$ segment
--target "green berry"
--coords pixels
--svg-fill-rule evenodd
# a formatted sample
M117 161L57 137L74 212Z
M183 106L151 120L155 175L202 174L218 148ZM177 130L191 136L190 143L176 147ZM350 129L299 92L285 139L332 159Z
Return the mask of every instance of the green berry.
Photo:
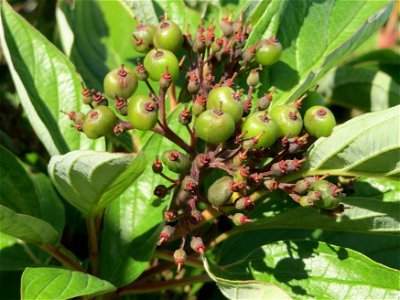
M183 42L183 35L181 30L178 25L171 21L162 21L158 26L154 35L153 42L156 48L168 50L176 53L178 51L181 49Z
M232 136L235 130L235 124L234 120L231 115L217 110L206 110L198 116L195 122L195 129L197 136L206 142L212 144L216 145L226 141Z
M122 98L127 99L133 95L136 90L138 85L138 81L134 72L134 71L128 68L121 64L121 67L117 69L110 71L105 77L103 82L105 94L109 97L115 100L117 96Z
M132 34L133 38L133 43L136 50L140 52L144 53L149 51L153 44L153 39L156 31L156 27L154 25L148 24L138 24Z
M320 200L315 202L315 205L321 208L326 209L334 209L339 206L341 199L341 195L339 194L335 195L335 190L337 187L333 184L325 180L321 180L314 182L312 185L312 190L315 191L319 192L321 196Z
M175 55L171 52L167 50L160 50L152 49L146 56L144 60L144 66L148 74L150 79L154 81L159 81L164 73L166 72L168 65L168 72L171 73L171 81L173 82L177 80L179 76L179 62Z
M73 112L66 113L64 112L69 118L71 120L76 124L82 124L82 123L86 117L87 116L83 113L81 112L77 112L71 111Z
M313 201L310 200L308 196L302 196L300 199L299 204L304 207L312 206L313 205Z
M81 94L82 96L82 101L83 103L88 105L92 104L92 96L90 90L87 88L86 87L83 82L81 82L82 88Z
M221 206L227 202L231 197L233 193L231 189L230 190L230 186L233 181L231 177L229 176L223 176L217 180L209 187L207 195L208 200L213 206L217 207Z
M257 44L256 48L255 59L257 63L262 65L265 66L270 66L274 64L279 61L280 58L282 53L282 46L279 42L279 41L273 38L262 40Z
M323 106L313 106L306 111L304 118L304 125L308 133L316 137L325 137L331 135L333 129L336 125L336 121L334 116L332 112L327 108Z
M269 111L269 116L274 120L275 120L279 128L280 132L280 136L293 137L299 135L303 127L303 123L302 118L297 108L291 105L280 105L272 108L270 112Z
M246 83L250 86L256 86L260 81L259 74L257 70L251 70L247 78Z
M129 101L128 108L128 121L132 124L134 128L144 131L152 129L155 125L157 121L158 116L157 111L157 106L155 101L146 95L136 95Z
M297 181L293 190L296 193L302 195L306 193L310 188L312 184L312 182L306 178L305 179L299 180Z
M168 168L171 171L178 174L188 174L190 170L191 166L191 160L189 156L182 153L176 150L167 150L163 152L161 156L161 160Z
M243 114L243 106L242 102L234 97L235 93L230 87L222 86L224 87L219 87L211 90L208 95L207 102L206 106L207 110L216 109L220 109L224 112L230 114L234 120L235 123L239 121Z
M88 112L82 125L82 129L88 138L92 139L96 139L100 137L108 134L113 131L113 129L117 122L117 118L112 110L106 106L98 106Z
M279 133L279 128L276 122L268 117L265 112L261 111L260 112L256 112L248 116L244 122L242 126L242 132L247 131L243 138L254 138L260 136L258 142L255 146L257 148L266 148L274 144L278 137Z

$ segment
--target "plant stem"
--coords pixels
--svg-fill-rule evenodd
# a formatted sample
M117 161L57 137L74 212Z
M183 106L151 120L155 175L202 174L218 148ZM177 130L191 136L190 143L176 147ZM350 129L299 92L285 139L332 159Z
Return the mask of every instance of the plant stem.
M119 296L130 294L147 293L161 291L166 289L170 289L183 286L197 283L202 282L207 282L212 280L206 273L201 275L195 276L179 279L175 279L159 282L150 283L146 284L139 284L133 285L128 288L121 288L115 293Z
M99 271L98 260L98 244L97 235L96 224L96 220L95 216L91 215L86 219L88 235L88 237L89 261L90 259L91 273L94 275L98 275Z
M153 128L153 131L165 137L183 149L188 153L191 154L193 153L193 150L191 146L189 145L182 139L177 135L168 127L164 128L156 127L157 128Z
M171 85L169 89L170 106L170 110L168 111L172 112L175 108L177 106L176 91L176 87L175 83L171 83Z
M55 258L65 266L73 270L74 270L78 271L87 273L86 272L79 264L60 251L60 249L50 244L46 244L38 246Z

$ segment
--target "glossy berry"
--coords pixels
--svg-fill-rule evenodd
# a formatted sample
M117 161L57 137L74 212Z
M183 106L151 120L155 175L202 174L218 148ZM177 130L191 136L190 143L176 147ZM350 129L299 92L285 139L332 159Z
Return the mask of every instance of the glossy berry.
M221 19L220 26L221 31L223 32L224 36L228 37L232 35L234 31L233 24L233 22L228 18L225 17Z
M332 112L327 108L323 106L313 106L306 111L304 118L304 125L308 133L316 137L326 137L332 134L333 129L336 125L336 121L334 116Z
M133 40L133 44L135 48L138 52L140 52L144 53L149 51L153 44L153 39L156 31L156 27L154 25L150 24L138 24L132 34Z
M129 101L128 108L128 121L132 124L134 128L144 131L152 129L155 125L157 121L158 114L157 113L157 107L155 101L148 96L144 95L136 95Z
M315 202L315 205L321 208L326 209L334 209L339 206L341 199L341 195L335 192L337 188L335 185L325 180L321 180L314 182L312 185L312 190L315 191L319 192L321 196L320 200Z
M153 172L156 174L158 174L162 173L163 170L163 166L162 161L158 159L158 157L153 161L152 168Z
M197 190L198 186L198 182L191 176L185 176L183 180L181 185L184 190L190 193L195 193Z
M169 190L168 189L165 185L157 185L155 188L153 193L156 197L163 198L167 195Z
M243 225L247 223L253 222L253 220L249 219L247 216L241 213L236 213L236 214L230 217L235 225Z
M175 173L181 174L185 174L189 173L191 166L191 161L189 156L180 152L176 150L167 150L163 152L161 156L161 160L167 168L171 171Z
M235 208L239 210L244 210L244 209L248 211L252 210L255 206L254 202L248 197L241 197L243 198L239 198L235 203Z
M159 237L160 239L158 243L156 244L160 245L165 242L168 242L175 232L175 228L171 226L167 225L162 229L162 230Z
M242 132L248 131L244 136L244 138L252 138L260 136L258 139L258 143L254 146L257 148L265 148L271 146L276 140L279 134L279 128L277 124L274 120L269 118L265 113L266 112L260 111L262 112L256 112L248 116L244 122L242 128Z
M166 71L168 65L168 71L171 75L171 81L173 82L177 80L179 76L179 62L175 55L171 52L167 50L160 50L152 49L146 56L144 60L144 66L148 74L150 79L154 81L159 81L162 77L162 76Z
M270 110L269 115L277 124L280 132L280 136L293 137L299 135L303 127L303 123L302 118L297 108L291 105L280 105L274 107Z
M171 21L162 21L158 26L154 35L153 42L156 48L161 49L169 50L170 51L175 52L179 51L182 46L183 42L183 35L181 30L178 25Z
M302 196L299 201L299 204L304 207L312 206L313 205L313 201L310 200L308 196Z
M232 136L235 130L235 125L234 120L231 115L217 110L207 110L200 114L195 123L195 129L197 136L206 142L212 144L216 145L226 141Z
M228 176L223 176L214 182L209 188L207 194L207 198L208 200L213 206L217 207L221 206L227 202L231 197L233 193L230 187L231 187L231 183L233 182L232 178Z
M190 222L194 224L196 224L200 222L202 220L202 216L201 211L200 211L196 209L195 209L190 212Z
M310 190L307 194L308 201L312 203L316 203L314 202L321 200L322 195L320 191L318 191Z
M258 43L256 47L255 59L257 63L262 65L265 66L270 66L274 64L279 61L280 58L282 53L282 46L279 42L279 41L273 38L269 38L271 39L266 39L259 42Z
M258 70L251 70L247 78L246 83L250 86L256 86L260 81Z
M220 109L224 112L230 114L234 120L235 123L239 121L243 114L243 103L238 99L234 99L235 92L230 87L222 86L224 87L219 87L211 90L207 98L206 108L209 110L214 109Z
M76 124L82 123L84 120L86 116L84 113L80 112L72 112L74 111L67 113L64 114L68 115L69 119L73 121Z
M111 71L105 76L103 83L104 87L104 91L107 96L115 100L118 96L122 98L127 99L133 95L136 90L138 85L138 81L135 72L123 65L119 68Z
M270 170L272 175L276 176L277 177L284 175L286 172L287 174L287 165L286 161L282 160L278 162L273 164L272 165Z
M192 111L195 116L199 116L205 109L206 103L206 98L202 96L197 96L192 106Z
M128 104L127 100L124 99L118 96L115 102L115 106L117 110L122 116L126 116L128 112Z
M85 104L90 105L92 102L92 96L90 90L87 88L86 87L83 82L81 82L82 88L81 94L82 96L82 102Z
M98 106L88 112L84 120L82 125L82 129L88 138L92 139L96 139L102 136L104 136L112 132L114 127L117 123L117 119L113 111L109 107L105 106Z
M190 242L190 246L196 253L200 253L200 254L204 253L205 246L201 238L199 237L195 237L193 236Z
M305 178L306 179L298 180L296 183L294 188L293 189L294 192L301 195L305 194L310 188L312 184L312 183L309 179Z
M178 271L179 271L181 266L185 263L187 256L185 251L181 248L180 248L176 250L173 255L174 257L175 262L178 266Z

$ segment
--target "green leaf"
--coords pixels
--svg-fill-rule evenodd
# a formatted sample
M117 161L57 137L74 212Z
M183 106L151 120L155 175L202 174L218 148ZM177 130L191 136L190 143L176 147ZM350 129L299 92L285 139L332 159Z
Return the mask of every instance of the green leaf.
M400 64L400 53L393 49L380 49L376 50L370 51L353 59L346 63L346 65L355 66L361 66L363 67L374 64L389 64L399 66Z
M58 231L61 237L64 228L65 222L65 211L64 206L60 198L54 189L52 184L49 178L43 174L32 174L31 177L36 187L38 197L40 204L41 215L41 219L49 223Z
M183 0L169 1L163 1L155 0L153 3L159 7L158 11L160 15L161 12L166 13L169 19L174 21L181 29L183 33L186 29L188 23L192 28L190 28L193 34L197 28L200 24L201 16L199 12L192 8L186 5Z
M22 270L28 266L37 266L42 264L39 258L35 256L34 252L32 251L31 246L16 238L6 234L0 232L0 271L11 271Z
M217 284L221 293L229 299L248 299L246 300L255 299L281 299L283 300L292 299L287 293L275 285L269 283L256 280L252 279L238 280L235 278L227 279L225 274L220 275L220 274L216 272L214 268L210 268L208 261L204 257L203 259L204 266L208 274Z
M261 228L255 230L239 232L223 242L216 248L206 253L216 255L216 260L221 264L225 265L243 258L243 256L257 248L270 243L285 240L296 240L300 239L309 240L320 241L348 248L362 253L372 259L389 267L399 269L400 265L400 258L398 254L400 250L400 238L396 236L370 234L314 229L298 229L294 228L286 229L269 229ZM235 249L234 253L231 249Z
M327 138L320 138L307 153L308 158L301 175L313 175L324 174L350 176L389 177L395 179L400 179L400 154L399 150L400 140L400 127L398 114L400 106L396 106L383 111L372 113L368 113L355 118L335 128L331 136Z
M238 294L247 299L260 299L257 295L247 293L248 288L247 284L258 283L259 289L263 284L275 287L275 291L283 292L296 299L308 298L325 299L349 299L356 298L385 299L397 299L400 295L399 290L398 271L388 268L373 261L358 252L345 248L314 241L285 241L262 246L249 253L242 253L243 259L237 260L227 265L213 265L207 266L207 260L204 261L207 270L221 288L222 292L226 292L226 282L229 282L229 290L235 289L236 294L228 294L233 299L239 299ZM264 295L263 299L271 299L282 298L285 294L278 296L272 295ZM254 292L251 288L250 292Z
M400 194L400 186L398 181L385 178L360 177L352 183L354 190L354 196L365 197L371 197L383 199L385 201L399 201L400 197L396 196Z
M88 88L92 88L103 92L103 81L105 76L110 70L118 68L122 64L134 69L137 58L144 57L144 54L136 51L133 46L132 32L137 24L128 6L121 1L103 1L99 0L89 1L75 1L73 5L68 1L63 0L58 2L56 10L57 21L63 48L65 52L75 64L78 71L82 76ZM127 132L118 137L112 136L112 141L120 144L129 151L133 151L131 132ZM139 81L137 94L147 94L148 90L145 82ZM139 143L142 139L137 139L135 147L140 147ZM140 1L141 5L146 5L152 2L146 2ZM120 116L126 122L128 118ZM115 110L114 105L109 106ZM142 137L139 133L137 137Z
M159 199L153 195L154 187L159 184L172 185L170 183L152 171L151 164L148 164L139 181L137 181L115 201L107 209L104 220L104 228L102 236L101 252L101 276L119 287L134 281L144 270L155 249L163 223L163 212L170 202L167 198ZM150 162L166 149L180 149L161 135L153 134L143 149ZM173 131L187 141L188 134L186 128L176 121L182 106L178 106L168 119ZM166 170L167 175L177 179L177 175Z
M0 172L2 175L0 181L0 218L1 222L0 227L0 231L12 236L29 242L38 243L52 243L60 236L51 224L44 221L48 219L43 216L48 216L45 209L47 202L52 199L39 199L38 195L42 196L38 191L34 183L22 164L11 152L0 146ZM54 206L53 212L58 207Z
M331 103L343 106L349 108L357 108L366 111L380 111L400 104L400 85L395 82L390 76L383 72L365 67L361 68L351 67L343 67L332 70L318 84L319 86L318 91L326 95Z
M82 296L94 296L114 291L116 288L110 283L91 275L75 271L53 268L26 268L22 276L21 283L21 291L22 299L69 299Z
M25 241L38 244L47 243L54 243L58 240L59 236L57 231L48 223L37 218L27 215L23 214L19 214L8 208L0 204L0 231L4 233Z
M306 208L302 207L281 193L273 193L270 198L265 199L264 203L260 203L258 208L248 214L250 218L256 219L256 222L244 226L236 227L233 231L238 232L264 228L293 228L314 229L318 228L323 229L364 233L385 234L397 235L400 231L400 209L398 193L391 190L385 193L374 196L360 196L356 194L348 196L343 198L343 202L346 208L343 214L335 217L324 214L313 208Z
M126 4L132 11L134 15L140 22L152 24L156 26L159 22L158 17L155 10L154 5L152 1L146 1L126 0L122 0L122 2Z
M276 35L281 18L285 10L285 8L288 2L286 1L278 1L274 0L269 2L267 1L260 1L260 4L269 4L265 8L263 12L262 16L255 24L253 20L250 22L254 24L252 30L249 36L247 41L247 45L253 45L258 41L263 38L268 38L272 37Z
M1 176L0 181L0 204L13 210L17 213L25 214L37 217L41 216L40 209L41 209L39 200L37 196L35 186L31 179L25 170L21 162L10 152L1 146L0 147L0 172Z
M346 222L342 222L347 218L339 219L339 224L332 226L338 219L324 216L313 218L318 215L301 208L288 197L284 197L281 193L272 193L270 198L265 199L264 203L258 203L255 209L249 213L249 217L257 219L256 223L261 225L252 227L251 224L241 226L231 233L229 238L221 244L216 253L218 256L217 260L221 263L228 264L234 260L243 258L240 253L248 253L254 249L268 243L284 240L303 239L319 240L359 251L373 259L386 265L398 269L400 265L400 258L398 254L400 247L400 237L391 235L373 234L378 232L369 231L370 225L361 217L365 210L359 210L359 217L354 216ZM397 202L398 207L400 196L400 187L397 181L378 178L360 178L352 183L350 187L345 186L345 189L354 191L348 194L352 197L356 197L360 200L355 207L346 206L345 214L358 206L371 207L363 204L370 198L377 200L375 208L379 211L381 207L386 206L386 202ZM291 209L297 209L297 222L288 223L287 228L282 228L293 216ZM378 215L376 219L372 219L370 224L376 223L380 224L381 219ZM313 224L306 224L303 222L311 217ZM399 219L395 212L400 209L395 206L394 219ZM358 227L359 233L347 230ZM326 222L327 218L331 221L330 226ZM304 223L308 229L302 229ZM276 215L278 220L273 221ZM398 230L393 226L393 231ZM236 251L230 251L234 247ZM318 229L322 227L327 230Z
M71 122L61 111L80 111L83 106L80 93L80 80L73 66L64 55L32 26L12 9L5 1L1 7L1 24L0 37L2 48L20 99L34 130L48 151L52 155L68 152L71 149L95 149L99 150L104 148L104 140L91 141L77 131L70 128Z
M96 215L128 188L131 183L141 174L145 167L145 158L143 152L137 155L122 153L112 153L89 151L81 151L73 151L65 155L52 157L49 164L49 173L55 185L60 193L68 202L87 216L92 215Z
M122 63L132 67L136 57L144 55L135 51L132 44L132 33L135 27L136 23L128 7L120 1L75 1L73 5L68 1L63 0L59 2L57 9L57 17L62 43L64 50L76 66L78 71L82 76L87 86L103 92L103 80L105 76L110 70L119 67ZM145 87L144 83L140 81L138 92Z
M276 87L278 92L274 96L273 105L288 103L298 98L315 84L328 71L339 63L360 45L375 31L380 27L390 14L394 3L390 1L334 1L329 1L286 1L282 15L277 34L277 38L282 44L284 49L281 60L271 68L262 81L269 81L272 86ZM262 37L264 33L252 36L255 40ZM279 0L275 2L284 2ZM259 22L263 22L262 18Z

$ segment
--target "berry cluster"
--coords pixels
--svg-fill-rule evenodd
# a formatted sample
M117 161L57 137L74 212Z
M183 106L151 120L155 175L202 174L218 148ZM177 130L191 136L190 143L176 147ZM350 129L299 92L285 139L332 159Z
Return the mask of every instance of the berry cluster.
M202 211L208 207L230 218L234 224L240 225L253 221L241 212L254 209L259 190L273 191L279 189L285 192L302 206L311 206L333 212L341 212L341 189L323 178L309 177L294 183L285 183L285 176L300 169L304 160L303 153L318 137L329 136L336 124L334 116L328 108L321 106L312 106L301 114L299 110L307 95L292 103L270 107L274 94L273 89L258 99L254 99L260 86L260 71L278 62L282 52L282 46L274 36L257 42L253 45L245 44L252 30L251 25L245 25L241 15L236 21L229 16L222 18L220 25L222 36L216 37L213 22L208 27L200 26L193 38L187 31L184 35L179 27L165 16L157 27L149 24L138 24L133 34L133 44L137 51L147 53L142 64L140 60L135 71L123 66L107 74L104 80L104 92L108 99L100 91L90 90L83 85L82 101L93 108L86 114L73 112L68 115L75 123L74 127L93 139L112 133L119 134L131 129L146 131L151 130L174 142L182 150L172 149L163 152L153 161L152 170L170 182L170 186L158 185L153 192L157 197L163 198L168 194L172 194L172 204L164 214L167 224L160 233L159 246L179 235L183 240L174 255L178 267L184 263L186 256L184 248L187 235L191 236L190 247L197 253L204 253L205 246L201 238L193 234L195 224L202 222ZM179 123L186 127L190 135L190 141L186 142L169 127L166 116L167 91L174 88L179 76L185 79L183 90L190 103L179 112ZM147 94L134 94L138 85L138 80L143 81L149 89ZM164 168L176 174L176 178L165 175ZM159 84L157 93L149 80ZM208 178L212 178L219 174L210 186ZM114 111L127 118L124 122ZM176 53L186 54L179 60Z

